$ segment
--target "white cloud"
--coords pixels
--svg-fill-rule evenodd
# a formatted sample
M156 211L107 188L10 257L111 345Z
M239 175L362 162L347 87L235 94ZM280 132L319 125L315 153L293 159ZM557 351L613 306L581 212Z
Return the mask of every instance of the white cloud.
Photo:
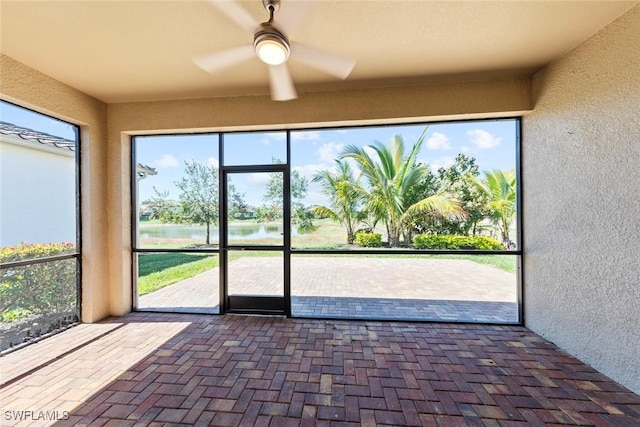
M479 129L467 131L467 135L470 139L473 144L479 148L484 149L488 149L497 146L502 142L502 138L496 136L484 130Z
M344 144L333 142L329 142L322 145L315 151L319 159L320 160L327 163L333 163L336 158L337 158L344 148Z
M317 172L328 169L330 168L324 164L308 164L301 166L295 166L293 169L299 172L300 175L306 178L310 181Z
M259 142L264 145L269 145L273 142L279 142L286 141L286 133L284 132L269 132L262 134L257 134L261 136L260 137Z
M276 141L282 141L286 140L286 133L284 132L269 132L265 135L269 138Z
M432 136L427 139L426 145L427 149L432 150L447 150L452 148L450 142L450 140L448 136L442 133L434 132Z
M269 173L261 173L257 172L259 173L250 173L247 178L247 180L251 183L256 184L260 184L260 185L269 183L270 175Z
M208 166L219 167L219 163L218 159L217 159L213 157L209 157L207 160L207 164Z
M301 140L319 140L320 138L320 132L316 131L294 131L296 132L291 132L291 134L292 140L296 141Z
M467 146L462 146L461 148L461 152L466 153L470 151L471 149Z
M179 163L177 159L172 155L168 154L164 154L162 157L154 162L155 165L160 168L166 168L175 167L179 166Z
M432 161L429 166L430 166L431 171L435 173L440 168L446 168L455 164L455 158L448 156L444 156L446 157L441 157Z

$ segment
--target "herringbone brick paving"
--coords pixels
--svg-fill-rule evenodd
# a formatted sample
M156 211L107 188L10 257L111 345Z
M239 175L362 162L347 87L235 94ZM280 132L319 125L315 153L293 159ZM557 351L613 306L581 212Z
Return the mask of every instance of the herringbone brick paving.
M437 259L318 257L293 256L291 268L292 312L293 316L398 320L421 320L506 323L518 323L517 276L492 266L461 259ZM159 310L187 313L202 312L219 314L219 269L215 268L208 271L145 295L138 297L138 308L142 310ZM229 294L258 295L284 295L282 257L249 257L230 262Z
M147 313L135 313L105 322L118 325L111 332L51 362L33 366L29 374L9 379L1 391L3 415L8 410L69 410L69 418L55 425L130 426L136 425L305 426L361 425L490 426L589 426L640 426L640 397L562 351L522 326L305 320L273 317L227 316ZM0 362L16 363L21 357L33 364L39 343L5 356ZM73 328L43 342L59 339L63 346L73 341ZM5 415L2 422L12 424Z

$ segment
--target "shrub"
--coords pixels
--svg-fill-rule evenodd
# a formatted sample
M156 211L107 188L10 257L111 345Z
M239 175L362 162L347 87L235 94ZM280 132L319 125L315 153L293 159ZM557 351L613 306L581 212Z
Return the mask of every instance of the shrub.
M363 247L378 247L382 246L382 238L381 234L368 232L357 232L355 235L355 243Z
M503 248L502 244L496 240L485 236L474 236L444 235L428 235L424 234L415 236L413 239L414 246L418 249L465 249L488 250L502 250Z
M27 243L22 243L16 246L4 247L0 248L0 263L6 263L32 259L36 259L44 257L57 255L70 254L75 252L75 245L68 243L29 244Z
M53 314L54 313L67 314L76 310L77 302L77 259L72 259L61 260L28 265L2 268L0 272L0 321L5 322L14 321L26 315ZM75 253L75 246L67 243L39 244L28 244L24 243L16 246L0 248L0 263L6 263L72 253Z
M504 250L504 246L498 241L489 237L482 236L478 237L472 237L476 243L475 244L475 249L482 250Z

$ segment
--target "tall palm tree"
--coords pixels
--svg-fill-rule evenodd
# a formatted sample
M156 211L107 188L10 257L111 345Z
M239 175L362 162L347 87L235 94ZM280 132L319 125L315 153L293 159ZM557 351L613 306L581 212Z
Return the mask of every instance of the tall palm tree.
M357 189L363 197L366 209L371 212L386 225L389 246L397 246L401 243L400 239L406 224L407 215L418 212L428 212L435 215L447 218L464 218L465 213L458 202L442 191L409 205L408 200L409 190L420 181L422 177L428 173L428 166L418 164L417 157L423 144L428 127L426 128L406 156L404 141L400 135L394 136L388 147L378 142L366 147L350 145L345 148L342 155L342 159L352 159L356 162L367 181L368 186L361 186Z
M312 180L321 184L323 193L329 197L330 201L330 206L315 205L314 211L319 215L328 217L337 222L339 222L345 226L347 234L347 243L353 244L355 236L355 230L361 214L358 209L360 205L359 180L354 177L353 171L348 162L344 162L338 159L336 161L336 173L326 169L315 174Z
M509 232L510 227L513 222L516 212L516 178L514 170L505 171L496 170L492 171L484 171L485 179L481 180L471 175L467 178L487 197L488 201L484 206L492 212L492 219L497 226L502 238L503 243L507 245L511 243Z

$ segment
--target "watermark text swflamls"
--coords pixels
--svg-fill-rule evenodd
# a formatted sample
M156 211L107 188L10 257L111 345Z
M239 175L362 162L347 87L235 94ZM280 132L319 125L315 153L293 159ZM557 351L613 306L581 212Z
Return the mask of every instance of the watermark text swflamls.
M69 420L69 411L43 411L21 410L8 410L4 412L4 420L9 421L52 421Z

